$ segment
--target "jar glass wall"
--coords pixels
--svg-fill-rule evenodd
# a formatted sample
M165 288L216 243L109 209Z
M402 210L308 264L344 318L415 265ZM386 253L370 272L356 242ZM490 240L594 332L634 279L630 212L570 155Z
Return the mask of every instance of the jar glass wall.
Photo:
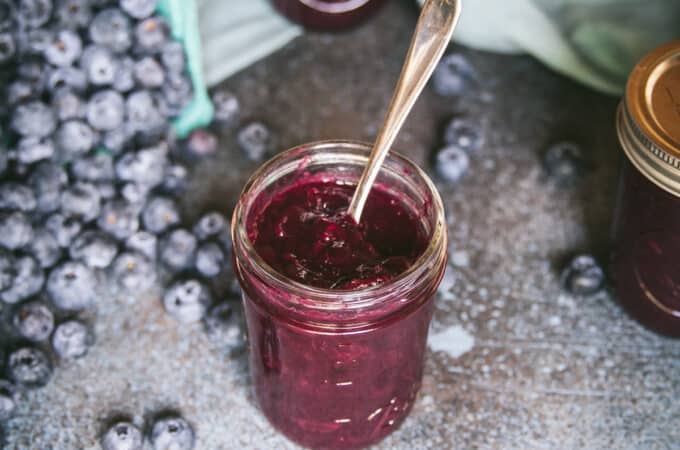
M398 427L411 409L421 382L427 335L433 308L433 298L446 265L446 228L441 200L433 184L415 164L393 153L388 157L377 181L379 188L394 195L416 214L428 236L428 245L424 252L406 272L384 284L360 290L344 291L309 287L288 279L271 268L259 257L248 237L248 224L278 191L299 182L300 177L336 180L355 184L365 166L370 149L370 145L344 141L335 141L305 145L281 154L262 167L249 181L235 210L232 224L235 270L241 284L249 338L251 373L256 397L260 407L273 425L294 441L312 448L359 448L377 442Z

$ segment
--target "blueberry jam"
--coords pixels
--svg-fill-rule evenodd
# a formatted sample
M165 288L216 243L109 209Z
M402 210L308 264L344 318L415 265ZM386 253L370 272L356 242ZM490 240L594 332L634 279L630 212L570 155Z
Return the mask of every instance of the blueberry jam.
M344 141L329 141L305 145L280 154L264 165L250 181L234 211L232 223L234 269L241 285L248 338L251 377L257 403L271 424L293 441L313 449L344 449L363 448L379 441L398 428L412 409L421 383L428 330L434 306L434 295L446 266L447 239L443 207L435 187L414 164L393 153L388 156L370 194L359 225L354 222L346 212L370 147Z
M354 191L354 186L330 181L317 181L298 185L278 193L264 210L258 214L250 225L249 236L260 256L276 270L294 280L310 286L334 289L361 289L381 284L404 272L422 253L427 243L425 232L415 215L392 195L379 189L374 189L369 199L367 208L360 224L356 224L346 212Z

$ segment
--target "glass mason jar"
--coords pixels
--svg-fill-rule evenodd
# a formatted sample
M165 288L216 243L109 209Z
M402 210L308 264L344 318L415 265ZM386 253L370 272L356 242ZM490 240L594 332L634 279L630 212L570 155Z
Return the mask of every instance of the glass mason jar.
M293 441L312 448L342 449L363 447L378 441L397 428L409 413L421 384L427 335L433 309L433 298L446 266L447 235L442 202L432 182L414 163L394 153L389 155L377 180L381 188L403 201L405 207L417 212L428 237L428 245L417 261L403 274L381 285L353 291L331 290L306 286L283 276L266 264L256 252L247 234L253 219L276 193L299 182L301 176L356 183L367 161L370 145L347 141L328 141L304 145L280 154L261 167L248 182L234 211L232 226L234 268L242 288L250 351L250 369L257 402L271 423Z
M622 148L626 157L623 164L613 228L612 274L619 300L632 316L651 329L670 336L680 337L680 40L654 50L639 62L628 81L625 97L618 111L617 128Z
M358 24L369 17L373 13L383 4L385 0L273 0L273 4L279 11L290 19L311 29L332 31L349 28Z

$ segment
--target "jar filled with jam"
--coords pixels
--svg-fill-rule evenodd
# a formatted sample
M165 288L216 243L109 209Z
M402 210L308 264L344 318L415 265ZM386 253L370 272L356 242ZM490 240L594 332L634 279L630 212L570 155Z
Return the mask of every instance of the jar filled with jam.
M330 31L346 29L359 24L373 13L383 4L385 0L273 0L273 4L279 11L290 19L303 25L307 28L317 30L326 30Z
M374 444L399 427L411 410L421 383L428 330L433 311L435 293L446 266L447 235L442 202L432 182L416 165L393 152L386 158L366 205L360 224L356 224L346 212L358 180L366 164L371 145L345 141L330 141L305 145L282 153L267 163L250 179L235 209L232 224L234 268L242 288L250 351L250 368L256 400L264 414L276 428L298 444L315 449L355 449Z
M655 50L642 59L634 69L628 81L625 96L618 111L617 128L620 142L625 155L619 189L613 229L612 275L619 300L632 316L651 329L669 336L680 337L680 41L676 41Z

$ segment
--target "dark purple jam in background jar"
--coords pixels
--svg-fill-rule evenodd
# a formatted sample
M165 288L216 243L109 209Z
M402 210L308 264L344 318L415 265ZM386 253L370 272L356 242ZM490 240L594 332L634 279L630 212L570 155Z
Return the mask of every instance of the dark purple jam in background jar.
M625 97L619 109L617 127L620 141L626 157L623 164L613 230L612 274L619 300L632 316L651 329L669 336L680 337L680 40L657 49L643 58L633 71L629 79Z
M329 31L346 29L356 25L366 19L383 4L385 0L272 0L275 7L283 14L292 20L301 24L310 29Z
M305 145L280 154L262 167L249 181L234 211L232 226L234 268L242 288L249 342L251 375L257 403L272 425L295 442L314 449L360 449L377 442L399 427L411 410L421 384L427 336L434 305L434 295L446 266L447 235L442 202L432 182L416 165L392 152L384 163L358 226L345 212L370 152L370 145L343 141L331 141Z

